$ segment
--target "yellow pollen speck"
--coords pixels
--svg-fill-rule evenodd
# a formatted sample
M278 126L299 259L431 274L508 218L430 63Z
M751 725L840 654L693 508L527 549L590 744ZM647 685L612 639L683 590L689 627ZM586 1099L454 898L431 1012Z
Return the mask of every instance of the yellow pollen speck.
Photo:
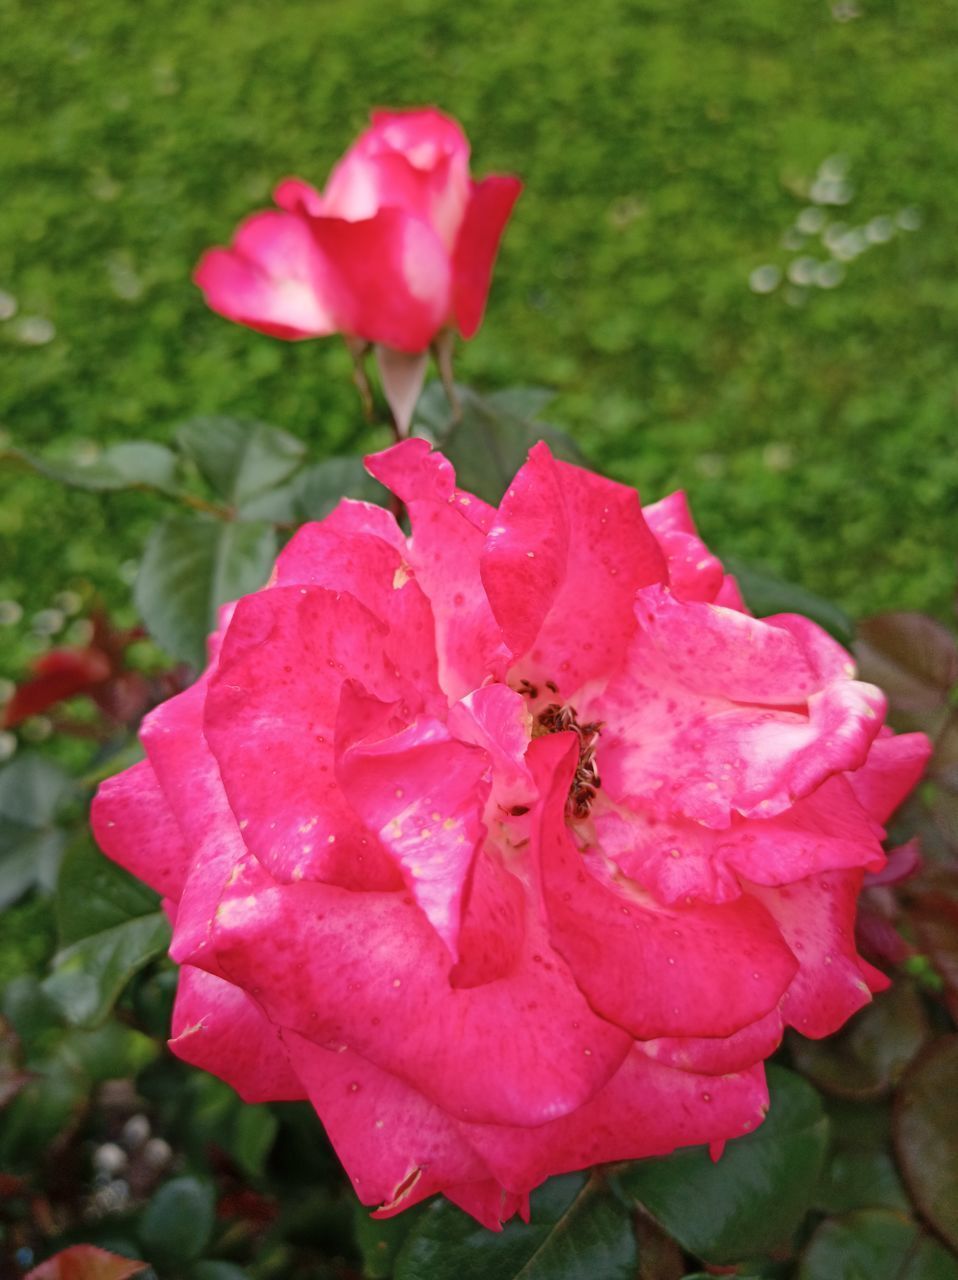
M403 788L396 788L394 793L397 798L402 798L404 794Z
M681 855L681 851L675 847L670 850L670 856L674 858L679 858Z
M429 828L423 828L420 832L420 837L423 839L427 839L431 833Z
M409 566L402 562L395 571L392 584L394 589L398 590L402 588L411 577Z
M238 825L240 831L244 831L248 827L249 823L249 819L241 819Z
M454 818L446 818L443 823L443 827L445 830L449 830L453 828L456 824Z
M434 821L440 821L442 815L438 811L434 811L431 815L431 819Z

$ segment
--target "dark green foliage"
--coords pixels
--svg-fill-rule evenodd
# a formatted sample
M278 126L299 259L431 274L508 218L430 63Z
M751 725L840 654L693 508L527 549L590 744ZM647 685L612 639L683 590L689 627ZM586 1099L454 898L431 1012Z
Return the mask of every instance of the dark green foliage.
M399 1255L395 1271L396 1280L575 1280L586 1275L609 1280L632 1280L636 1264L636 1247L625 1208L599 1181L578 1173L552 1179L532 1196L532 1218L528 1225L513 1219L499 1235L489 1232L448 1202L438 1201L429 1207L413 1229Z
M828 1135L828 1123L815 1090L795 1074L776 1066L769 1070L770 1115L757 1131L729 1143L721 1159L714 1163L704 1149L681 1152L663 1160L639 1162L618 1178L619 1185L654 1215L689 1252L714 1263L723 1263L788 1246L807 1209L821 1173Z

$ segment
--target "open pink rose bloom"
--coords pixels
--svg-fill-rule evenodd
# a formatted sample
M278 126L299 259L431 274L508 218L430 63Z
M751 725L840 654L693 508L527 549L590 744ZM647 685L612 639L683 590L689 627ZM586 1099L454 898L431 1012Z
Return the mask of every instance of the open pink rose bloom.
M103 851L166 896L180 976L171 1047L178 1056L224 1078L248 1101L310 1099L362 1200L389 1216L439 1191L489 1227L528 1210L529 1191L558 1172L736 1138L761 1125L768 1103L763 1064L790 1025L811 1038L830 1034L888 981L855 953L854 920L862 877L883 867L882 824L918 779L929 750L923 735L891 735L879 690L857 681L849 654L803 616L751 617L721 564L700 541L681 493L643 509L635 491L560 461L537 444L497 509L456 488L452 466L422 440L408 440L368 460L369 470L407 504L411 537L380 507L344 500L325 521L302 528L280 556L268 587L224 610L203 677L149 715L141 732L147 758L101 786L92 818Z
M278 209L254 214L240 226L229 249L217 248L205 253L194 276L211 307L230 319L281 338L298 339L341 333L405 353L423 352L444 328L455 327L468 339L481 323L499 240L522 185L516 177L494 175L477 182L469 176L469 143L457 123L432 108L374 114L372 124L335 167L323 193L296 177L282 181L273 194Z

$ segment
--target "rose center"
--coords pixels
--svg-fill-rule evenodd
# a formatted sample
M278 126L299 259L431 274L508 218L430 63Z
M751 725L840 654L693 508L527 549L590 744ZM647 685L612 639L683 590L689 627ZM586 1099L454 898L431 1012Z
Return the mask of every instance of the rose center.
M602 722L580 722L574 707L551 702L534 717L532 732L534 738L553 733L572 731L577 735L579 746L578 761L566 803L566 816L573 821L580 822L589 817L592 805L601 786L601 781L595 761L595 753L602 726Z

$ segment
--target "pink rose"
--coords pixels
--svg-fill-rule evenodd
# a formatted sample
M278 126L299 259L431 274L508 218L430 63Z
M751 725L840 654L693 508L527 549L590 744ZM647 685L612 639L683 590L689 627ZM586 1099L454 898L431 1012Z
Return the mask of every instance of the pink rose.
M323 194L296 177L281 182L273 194L279 210L254 214L240 226L229 249L213 248L202 257L194 277L212 308L232 320L284 339L299 339L341 333L405 353L424 352L442 329L453 325L468 339L481 323L499 240L522 185L514 176L491 176L477 182L469 177L469 142L456 122L432 108L373 114L373 123L335 167Z
M928 741L883 729L884 697L856 679L848 653L803 616L750 617L732 580L700 541L680 493L642 510L635 491L556 460L537 444L497 510L457 488L450 463L416 439L369 458L368 469L408 505L411 538L379 507L344 500L324 522L304 526L280 556L269 586L225 610L202 678L149 715L141 733L148 758L100 787L92 822L104 851L166 896L174 925L171 955L182 966L171 1045L177 1055L219 1075L250 1101L310 1098L363 1201L389 1216L439 1191L490 1227L527 1208L529 1191L553 1173L733 1138L761 1124L768 1102L762 1065L789 1025L814 1038L831 1033L888 981L855 953L854 914L864 874L883 867L882 823L921 775Z

